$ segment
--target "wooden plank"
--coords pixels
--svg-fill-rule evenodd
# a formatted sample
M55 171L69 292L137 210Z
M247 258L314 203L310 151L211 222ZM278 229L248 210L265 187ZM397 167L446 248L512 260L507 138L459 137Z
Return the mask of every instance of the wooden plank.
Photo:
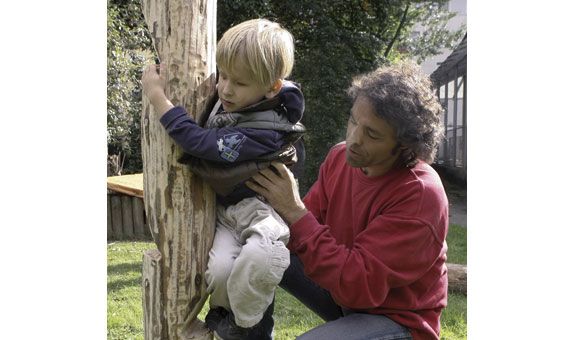
M134 233L132 203L132 196L123 195L121 196L122 210L122 229L124 237L130 239L134 237Z
M111 195L111 213L113 237L117 240L121 240L123 235L122 230L122 207L121 198L117 195Z
M467 83L466 70L463 76L463 143L462 148L463 146L463 167L466 172L467 166Z
M107 238L109 239L113 238L112 220L111 203L111 195L107 195Z
M112 190L116 192L132 196L143 198L143 192L134 189L128 188L112 183L108 183L107 185L107 189Z
M142 198L136 197L132 197L132 210L134 233L136 237L141 238L146 238L145 222L143 204Z
M107 178L107 188L114 191L125 194L137 197L143 198L143 174L141 173L139 174L126 175L118 176L111 176Z
M449 158L448 153L449 149L448 148L449 145L448 140L447 130L448 124L448 114L449 116L448 107L448 103L449 99L448 92L449 83L448 81L444 83L444 127L445 131L444 142L444 152L443 156L444 156L443 164L450 165L448 162Z
M458 146L457 139L458 121L457 123L458 103L458 95L459 89L457 81L458 77L456 71L455 76L453 83L454 88L453 103L453 140L452 161L452 166L457 167L457 150Z

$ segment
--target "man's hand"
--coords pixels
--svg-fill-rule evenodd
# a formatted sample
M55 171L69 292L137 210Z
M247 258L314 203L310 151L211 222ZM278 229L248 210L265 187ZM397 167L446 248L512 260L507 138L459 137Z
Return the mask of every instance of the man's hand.
M287 223L291 225L302 217L308 212L304 204L300 198L296 182L292 174L283 163L273 162L272 165L277 171L277 173L268 168L261 171L245 183L249 188L265 197L273 208L280 214Z
M167 98L165 94L164 89L166 82L166 66L163 61L159 66L159 74L158 71L158 65L152 64L145 67L142 76L142 85L144 94L147 96L154 108L157 114L162 115L174 106L172 104Z

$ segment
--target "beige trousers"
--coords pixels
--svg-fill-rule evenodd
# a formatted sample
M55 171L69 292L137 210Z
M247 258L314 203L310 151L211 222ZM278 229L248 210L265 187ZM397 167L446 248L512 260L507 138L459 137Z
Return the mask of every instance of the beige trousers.
M289 229L285 223L272 207L258 199L254 197L245 199L234 205L226 207L217 205L217 218L215 238L209 254L208 268L206 274L211 308L222 307L234 313L236 323L241 327L250 328L261 320L266 309L273 301L275 290L281 279L285 270L289 265L289 251L285 246L289 238Z

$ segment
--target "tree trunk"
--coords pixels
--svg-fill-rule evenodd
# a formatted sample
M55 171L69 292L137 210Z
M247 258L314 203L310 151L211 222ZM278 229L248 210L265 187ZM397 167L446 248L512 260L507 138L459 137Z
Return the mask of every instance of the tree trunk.
M207 298L204 274L215 228L215 195L209 186L199 178L193 176L186 166L177 162L183 153L168 136L148 100L144 98L142 117L142 150L144 173L144 201L148 224L159 252L150 258L150 254L144 254L143 283L146 339L209 339L211 334L192 335L201 325L196 318ZM167 64L168 80L165 92L173 104L183 106L196 119L204 108L215 88L216 4L216 0L142 0L143 12L159 59Z

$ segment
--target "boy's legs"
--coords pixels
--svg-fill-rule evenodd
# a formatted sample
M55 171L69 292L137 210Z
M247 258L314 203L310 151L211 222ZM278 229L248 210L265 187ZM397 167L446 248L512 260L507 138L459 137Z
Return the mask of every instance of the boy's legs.
M240 240L244 244L234 263L228 282L228 292L231 308L235 316L236 323L241 327L249 328L257 324L262 318L264 313L273 302L275 290L280 281L285 270L289 264L289 252L282 241L289 233L288 227L272 208L268 205L255 198L250 198L242 201L233 214L237 219L237 226L247 225L247 227L241 231Z
M229 207L218 206L216 234L210 256L207 273L208 289L211 295L209 307L221 306L234 313L236 323L241 327L248 328L258 324L252 333L266 334L270 336L273 329L273 300L275 289L289 263L289 252L282 241L287 242L289 235L289 230L283 221L271 207L256 198L249 198Z
M302 263L296 255L291 255L290 266L285 272L280 286L299 300L311 310L328 322L309 331L296 338L301 340L356 339L412 339L408 329L381 315L358 313L343 309L334 302L329 292L315 283L304 273Z
M209 253L208 266L206 271L207 291L210 296L210 308L222 307L229 311L231 309L227 289L227 283L235 260L241 250L241 245L234 233L225 227L218 224L216 230L212 247Z
M268 306L273 302L275 290L281 279L284 271L289 264L289 252L283 243L276 241L271 241L267 238L256 233L248 238L235 262L228 281L228 292L231 308L235 316L236 323L242 327L248 328L253 326L261 320Z
M274 307L274 300L271 304L267 309L264 314L262 320L252 328L251 329L248 336L246 340L273 340L274 321L273 317Z

